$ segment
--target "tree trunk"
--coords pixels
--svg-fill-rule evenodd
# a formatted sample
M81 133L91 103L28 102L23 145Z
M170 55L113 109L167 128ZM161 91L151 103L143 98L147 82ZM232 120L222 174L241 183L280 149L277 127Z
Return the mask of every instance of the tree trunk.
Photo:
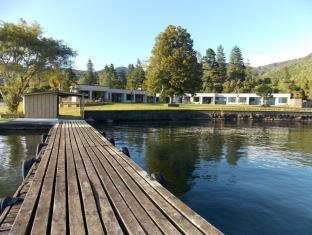
M169 98L169 104L173 104L173 96L170 95Z

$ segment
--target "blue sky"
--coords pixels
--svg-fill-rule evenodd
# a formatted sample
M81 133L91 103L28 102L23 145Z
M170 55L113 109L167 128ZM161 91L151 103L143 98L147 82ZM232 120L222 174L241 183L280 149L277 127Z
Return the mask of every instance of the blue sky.
M259 1L245 0L166 0L114 0L85 1L81 0L0 0L0 19L4 21L17 22L21 17L29 22L37 21L45 29L45 35L64 40L70 46L79 53L74 62L77 69L85 69L87 61L91 57L96 69L102 69L105 64L113 63L117 66L126 66L130 63L135 63L137 59L148 60L152 48L154 44L156 35L170 24L179 25L186 28L194 40L194 48L203 54L208 47L215 49L220 43L224 46L227 58L232 47L237 44L241 49L245 60L249 59L251 65L257 66L299 57L312 53L312 0L263 0Z

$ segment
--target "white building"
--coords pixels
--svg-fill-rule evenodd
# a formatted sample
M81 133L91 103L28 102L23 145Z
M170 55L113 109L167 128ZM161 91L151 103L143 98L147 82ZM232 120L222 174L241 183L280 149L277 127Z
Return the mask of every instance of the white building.
M189 94L182 97L175 97L175 101L177 101L180 103L184 103L205 104L217 104L240 105L260 105L264 104L264 100L258 95L254 93L196 93L193 97ZM271 105L289 105L291 96L291 94L273 93L271 97L266 102L266 104Z
M136 90L118 89L97 85L80 85L78 84L71 88L71 92L77 92L85 94L85 99L90 101L94 100L98 100L106 102L110 102L139 103L155 103L156 101L156 97L154 96L149 96L146 91L140 90Z
M182 98L182 103L206 104L215 104L244 105L260 105L264 104L264 100L258 95L254 93L196 93L193 97L189 94ZM273 93L271 98L265 102L270 105L289 105L291 94Z
M85 99L90 101L94 100L98 100L106 102L140 103L155 103L159 101L160 94L156 94L156 96L152 96L148 95L146 91L141 90L137 90L117 89L96 85L79 85L79 84L72 87L71 92L77 92L85 94ZM209 104L246 105L260 105L264 104L264 100L258 95L254 93L196 93L193 97L191 94L187 94L184 96L174 96L174 102L177 103ZM290 103L291 94L287 93L286 94L280 93L273 93L271 98L265 104L272 105L289 105Z

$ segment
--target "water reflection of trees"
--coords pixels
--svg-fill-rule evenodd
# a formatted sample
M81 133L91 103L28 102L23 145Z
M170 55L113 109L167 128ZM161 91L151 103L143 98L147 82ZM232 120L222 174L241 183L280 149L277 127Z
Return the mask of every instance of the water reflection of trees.
M151 172L162 172L169 181L172 182L170 190L178 194L182 194L190 189L193 177L193 173L199 158L216 164L224 158L229 165L235 166L242 157L248 158L248 150L249 146L270 148L275 151L281 151L281 157L284 157L284 151L304 152L308 153L311 158L312 152L312 128L304 129L291 128L283 126L278 127L263 125L252 126L249 122L248 125L240 126L231 125L227 126L220 124L206 125L201 128L197 126L191 127L173 127L159 128L156 132L147 134L146 151L148 166ZM312 159L305 158L292 159L303 165L311 164Z
M35 157L36 146L40 141L40 136L43 131L25 131L11 132L13 131L5 132L2 131L0 137L0 197L10 195L12 195L22 181L21 170L22 161L27 158Z
M164 176L167 182L167 188L176 195L180 195L189 190L191 182L191 178L195 165L196 161L199 157L198 148L197 144L199 139L193 135L189 136L183 129L177 128L161 128L156 132L148 132L147 139L146 148L147 166L150 172L161 172Z

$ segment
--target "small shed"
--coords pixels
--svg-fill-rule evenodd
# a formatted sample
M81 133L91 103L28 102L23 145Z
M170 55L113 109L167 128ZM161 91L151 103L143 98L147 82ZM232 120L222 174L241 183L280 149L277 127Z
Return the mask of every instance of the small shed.
M39 92L24 94L23 101L23 105L24 113L26 118L59 118L59 101L61 97L70 97L74 96L79 97L80 105L79 103L81 117L83 118L83 111L84 105L83 98L83 94L65 92L53 91L48 91L46 92Z

